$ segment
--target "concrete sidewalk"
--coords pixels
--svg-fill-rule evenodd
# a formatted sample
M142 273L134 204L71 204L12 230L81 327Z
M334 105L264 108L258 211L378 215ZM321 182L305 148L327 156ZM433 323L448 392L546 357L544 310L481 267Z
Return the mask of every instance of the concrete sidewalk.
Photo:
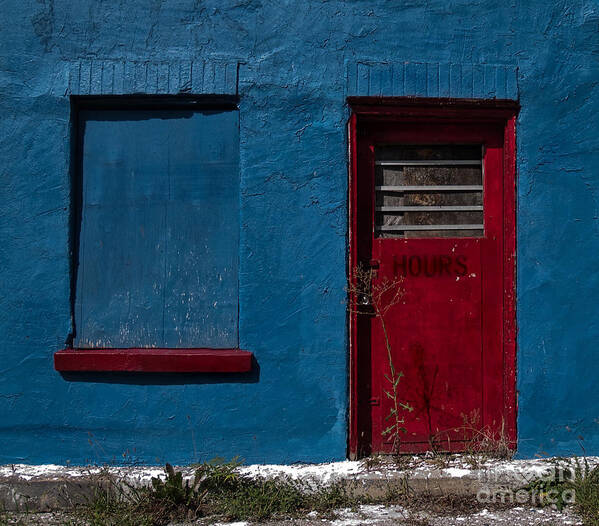
M255 465L239 467L241 473L257 477L289 477L317 487L337 482L343 483L352 494L379 498L391 492L401 492L416 496L476 496L479 503L536 506L538 496L531 492L517 491L537 479L553 480L566 476L565 471L574 466L577 459L499 460L486 460L470 456L430 457L403 457L399 465L392 460L370 459L363 461L349 461L312 465ZM113 484L137 487L150 484L152 477L164 477L164 469L157 467L81 467L49 465L34 466L22 465L0 466L0 508L9 511L32 511L39 512L69 509L78 504L84 503L99 485ZM180 467L186 477L192 477L194 472L192 468ZM599 463L599 456L586 459L593 466Z

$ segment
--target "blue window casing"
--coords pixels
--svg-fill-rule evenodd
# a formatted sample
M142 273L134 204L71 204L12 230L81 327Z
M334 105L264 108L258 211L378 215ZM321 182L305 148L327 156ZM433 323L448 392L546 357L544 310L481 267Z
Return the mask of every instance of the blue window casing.
M80 187L80 226L76 251L73 346L77 348L238 348L239 174L239 117L237 109L125 108L114 109L81 109L78 113L78 176Z

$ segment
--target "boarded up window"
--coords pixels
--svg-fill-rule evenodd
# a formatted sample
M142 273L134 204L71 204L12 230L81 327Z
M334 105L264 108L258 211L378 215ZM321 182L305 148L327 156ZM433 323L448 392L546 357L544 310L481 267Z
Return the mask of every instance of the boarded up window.
M393 237L407 238L422 237L469 237L482 236L484 231L483 218L483 191L482 146L452 145L417 146L403 145L399 146L381 146L376 148L375 192L376 204L375 236L388 238Z
M196 347L229 348L238 346L239 143L237 111L135 110L95 111L80 111L80 140L81 214L75 308L75 346L82 348L167 347Z

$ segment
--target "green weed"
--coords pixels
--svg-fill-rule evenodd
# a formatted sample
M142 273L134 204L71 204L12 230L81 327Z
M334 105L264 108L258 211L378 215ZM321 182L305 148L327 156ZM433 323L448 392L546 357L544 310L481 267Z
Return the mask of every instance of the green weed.
M573 480L569 484L574 493L575 502L574 507L586 526L599 526L599 466L591 468L585 458L584 462L576 461Z
M209 516L221 519L255 521L277 518L298 516L314 510L324 515L342 507L354 507L367 502L367 498L354 498L341 483L318 487L304 482L282 477L272 479L254 478L239 473L239 461L228 462L214 461L197 466L193 477L186 480L181 473L167 463L164 480L153 477L151 486L139 488L115 483L100 485L89 503L79 509L79 516L91 526L155 526L167 524L172 521L191 520Z
M379 280L375 279L375 270L358 264L353 271L353 279L348 289L352 299L350 310L357 314L373 315L379 320L384 338L389 371L383 375L387 385L383 390L384 396L390 400L391 406L385 418L387 427L381 432L382 436L392 440L392 453L399 454L402 434L406 433L404 413L413 411L413 406L401 400L399 386L404 373L396 369L392 356L393 351L388 332L386 316L389 310L399 303L404 293L401 278L388 279L386 276Z
M572 487L572 475L570 471L556 464L550 475L531 481L525 488L531 495L531 499L532 503L540 506L546 506L550 505L554 506L561 511L569 503L568 496Z
M525 487L535 498L537 504L543 506L552 505L561 510L567 505L572 503L575 510L581 518L585 526L599 526L599 466L591 467L586 459L582 460L575 459L575 465L572 469L556 463L552 476L540 478L532 482Z

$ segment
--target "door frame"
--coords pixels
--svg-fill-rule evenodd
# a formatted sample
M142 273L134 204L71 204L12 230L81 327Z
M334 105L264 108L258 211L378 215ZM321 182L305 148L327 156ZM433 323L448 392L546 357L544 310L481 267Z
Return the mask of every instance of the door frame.
M503 247L503 334L502 338L503 360L503 414L505 434L511 448L515 449L517 440L516 353L516 180L516 145L515 124L520 107L517 101L505 100L440 99L404 97L348 97L347 101L351 112L348 124L348 150L349 158L348 191L348 222L349 226L348 277L350 285L355 279L353 270L358 263L357 244L357 194L356 190L358 174L357 143L361 125L378 121L393 122L417 121L424 122L438 122L462 124L473 123L486 123L503 126L503 154L504 160L503 187L504 234ZM348 309L349 347L349 422L348 455L350 459L359 458L367 448L360 436L365 416L359 414L359 400L368 393L360 393L360 385L358 377L358 346L357 315L354 309ZM355 300L350 294L348 298L349 305L354 304Z

